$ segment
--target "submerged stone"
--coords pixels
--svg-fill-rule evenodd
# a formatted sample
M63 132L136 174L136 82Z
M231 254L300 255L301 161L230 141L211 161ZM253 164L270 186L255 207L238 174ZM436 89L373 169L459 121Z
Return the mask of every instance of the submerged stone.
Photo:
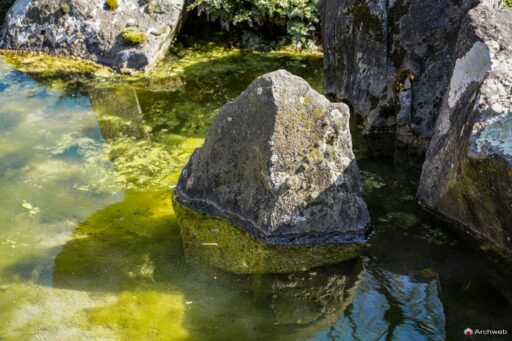
M305 271L322 265L335 264L358 257L367 245L362 243L340 244L273 245L266 245L227 221L209 216L181 205L174 200L173 204L177 219L180 226L186 260L190 263L202 266L208 266L238 274L277 273L287 273L299 271Z
M342 243L365 242L370 220L366 204L363 200L359 171L354 157L349 126L349 109L345 104L332 103L313 89L302 78L292 75L283 69L257 78L235 101L225 105L209 130L204 146L196 150L181 175L175 191L175 199L177 203L210 216L226 220L266 244Z
M153 65L167 50L178 29L184 4L184 0L149 1L127 0L120 1L116 9L108 8L104 0L71 0L65 3L51 0L17 0L7 13L4 27L0 34L0 47L9 50L38 51L52 54L72 56L91 60L118 69L124 68L138 70L144 70ZM128 40L127 32L131 33Z
M418 192L418 196L426 206L461 224L470 234L491 242L493 247L512 255L512 103L510 95L512 91L512 24L512 8L494 9L488 6L480 5L469 12L462 25L455 53L456 61L449 88L444 98L436 128L436 133L431 142L423 169Z

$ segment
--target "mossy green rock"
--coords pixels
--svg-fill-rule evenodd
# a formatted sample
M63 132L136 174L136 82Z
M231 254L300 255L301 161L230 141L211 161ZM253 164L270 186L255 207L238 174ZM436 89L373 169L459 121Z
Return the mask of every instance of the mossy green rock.
M367 245L359 243L347 244L326 244L269 246L255 239L245 232L232 225L227 221L211 217L185 207L173 201L174 210L181 230L186 258L189 262L201 265L208 265L220 269L239 274L276 273L285 273L306 270L323 265L334 264L356 258L360 255Z
M149 2L134 0L69 0L65 1L43 0L17 0L7 13L4 27L0 33L0 47L10 50L41 52L48 54L78 57L100 63L121 71L146 71L164 56L179 28L185 4L185 0L175 0L157 1L154 10L148 11Z
M133 45L138 45L143 43L148 39L147 35L143 32L135 28L126 28L122 33L123 40L128 44Z

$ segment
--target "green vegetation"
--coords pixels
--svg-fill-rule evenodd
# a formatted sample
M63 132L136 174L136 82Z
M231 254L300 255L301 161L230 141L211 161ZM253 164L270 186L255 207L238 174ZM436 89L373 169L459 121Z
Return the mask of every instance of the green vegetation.
M107 0L106 5L107 3L107 7L111 10L116 10L119 6L118 0Z
M70 5L68 3L64 3L61 5L61 9L64 14L68 14L70 11Z
M141 44L147 40L147 35L143 32L135 28L131 27L129 27L124 30L122 34L122 37L125 42L131 45L137 45Z
M505 6L512 7L512 0L503 0Z
M28 73L37 77L47 79L59 79L60 82L65 79L89 77L106 78L114 77L112 70L108 68L87 60L82 60L69 57L48 55L38 54L26 52L12 52L2 51L3 58L17 69L18 71Z
M298 49L313 48L318 40L319 24L319 19L316 7L317 0L291 0L287 1L275 0L221 0L215 1L195 0L189 8L197 9L199 13L206 13L210 21L219 21L223 28L230 31L234 28L239 34L244 46L253 47L260 45L269 41L278 46L291 43Z
M121 294L117 302L110 306L106 306L95 308L89 313L88 322L84 324L84 328L91 329L96 325L107 327L107 331L116 330L122 340L185 340L189 338L189 335L182 325L184 317L186 311L186 307L181 296L177 294L164 294L157 292L146 292L142 291L133 296L133 292L128 292ZM105 333L106 338L110 337L109 333Z

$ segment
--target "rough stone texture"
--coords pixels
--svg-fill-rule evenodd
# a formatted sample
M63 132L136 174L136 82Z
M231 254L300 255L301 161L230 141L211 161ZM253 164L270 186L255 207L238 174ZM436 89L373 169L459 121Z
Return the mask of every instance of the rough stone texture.
M323 242L365 242L369 217L367 207L362 199L359 172L353 153L349 124L349 108L344 104L334 104L311 88L304 80L281 69L258 78L235 101L224 106L209 131L203 148L197 149L182 173L175 191L175 201L182 205L218 218L224 219L268 244Z
M444 98L436 128L436 133L431 142L423 169L418 195L425 205L460 223L479 236L491 241L494 246L512 253L512 51L512 8L496 10L484 5L480 5L469 12L461 28L455 54L454 71Z
M105 0L71 0L67 2L48 0L17 0L6 15L5 25L0 35L0 45L3 49L16 50L39 51L52 54L67 55L87 59L119 69L124 68L142 70L154 64L168 48L178 28L185 0L152 0L148 1L130 0L119 0L119 8L115 10L107 9ZM122 32L130 26L146 34L148 39L141 44L133 46L123 41ZM66 14L62 4L68 4L69 12Z
M320 0L319 7L322 19L323 39L325 58L325 88L326 94L349 102L357 112L365 117L367 132L396 132L401 139L408 142L426 145L433 134L436 121L442 99L449 82L457 36L463 16L470 9L482 2L497 7L501 6L501 0L393 0Z

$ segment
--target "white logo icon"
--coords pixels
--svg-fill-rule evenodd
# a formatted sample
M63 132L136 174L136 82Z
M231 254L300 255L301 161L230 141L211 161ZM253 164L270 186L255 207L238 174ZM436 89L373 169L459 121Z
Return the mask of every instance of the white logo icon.
M467 328L464 330L464 334L469 337L470 336L473 334L473 330L469 328Z

